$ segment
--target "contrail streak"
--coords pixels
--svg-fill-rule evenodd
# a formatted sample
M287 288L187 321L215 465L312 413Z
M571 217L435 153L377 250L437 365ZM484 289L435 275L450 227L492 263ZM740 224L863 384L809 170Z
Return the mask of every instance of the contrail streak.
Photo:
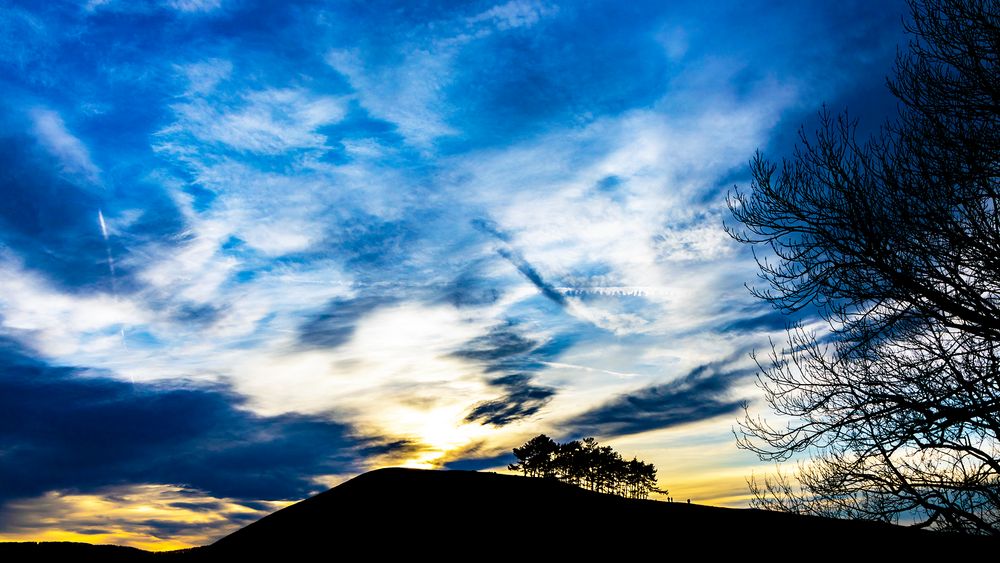
M103 237L107 242L109 237L107 228L106 223L104 219L103 214L101 209L98 209L98 215L99 223Z
M111 275L112 287L116 300L117 298L116 275L115 266L110 247L109 235L106 223L101 209L98 209L98 216L100 229L104 240L108 266Z
M117 279L115 265L110 246L109 234L106 222L101 209L99 207L98 212L98 219L101 232L105 245L107 262L111 278L112 291L115 302L119 301L117 286ZM120 330L121 343L126 352L128 349L126 341L126 327L122 326ZM133 385L135 384L134 378L130 373L130 379Z
M621 372L574 364L555 362L541 362L542 364L557 368L577 369L590 372L603 373L623 378L629 378L644 375L639 373Z

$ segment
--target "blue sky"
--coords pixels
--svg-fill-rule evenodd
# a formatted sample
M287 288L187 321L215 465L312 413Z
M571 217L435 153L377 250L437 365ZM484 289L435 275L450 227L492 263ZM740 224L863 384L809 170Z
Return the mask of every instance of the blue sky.
M389 465L502 469L509 449L541 431L560 439L591 435L656 464L673 497L740 506L756 459L736 449L730 432L744 400L757 404L749 352L783 336L785 320L746 293L757 266L722 230L727 189L748 184L747 162L757 148L775 157L789 153L800 125L810 128L821 105L849 111L871 130L895 110L884 83L902 35L903 4L895 2L263 2L228 0L5 2L0 7L0 191L0 539L73 539L165 548L202 543L280 506L371 468Z

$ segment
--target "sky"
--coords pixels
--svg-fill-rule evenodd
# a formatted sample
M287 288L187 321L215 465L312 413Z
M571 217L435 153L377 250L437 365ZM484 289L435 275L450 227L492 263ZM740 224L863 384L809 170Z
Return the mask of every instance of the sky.
M513 447L542 432L560 441L588 436L654 464L671 497L724 506L746 506L748 475L774 468L736 448L732 430L745 404L762 413L750 352L784 340L785 318L748 294L758 271L752 255L725 233L727 191L749 185L748 161L757 149L776 159L791 153L800 127L810 131L823 104L875 129L897 106L884 87L902 34L903 3L890 1L504 2L151 0L1 1L0 6L0 453L0 540L70 540L169 549L207 543L268 513L372 468L391 466L504 471Z

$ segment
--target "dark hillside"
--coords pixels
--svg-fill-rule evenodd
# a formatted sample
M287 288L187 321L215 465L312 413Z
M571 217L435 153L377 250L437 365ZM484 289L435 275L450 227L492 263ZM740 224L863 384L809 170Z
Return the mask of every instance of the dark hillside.
M330 490L276 512L205 547L178 552L155 554L122 548L56 544L0 544L0 561L39 561L43 550L55 561L178 561L329 561L390 558L413 557L423 560L540 560L565 561L567 557L594 558L596 553L639 554L661 556L686 552L750 556L760 560L820 559L868 559L879 554L890 556L960 554L973 550L996 550L1000 543L990 538L954 536L878 523L836 520L780 513L628 499L587 491L555 480L473 472L384 469L363 474ZM33 557L18 545L37 548ZM104 550L101 557L95 558L95 549Z
M981 538L962 538L877 523L835 520L778 513L628 499L588 491L553 480L474 472L385 469L364 474L331 490L277 512L222 539L205 549L205 553L258 555L276 550L281 553L309 552L338 542L363 542L371 556L418 554L446 558L521 559L518 553L558 557L572 554L585 556L596 548L647 553L686 548L732 553L784 553L788 550L849 549L869 545L865 552L926 553L924 548L941 549L982 543L991 548L997 544ZM540 542L537 548L528 549L528 545Z

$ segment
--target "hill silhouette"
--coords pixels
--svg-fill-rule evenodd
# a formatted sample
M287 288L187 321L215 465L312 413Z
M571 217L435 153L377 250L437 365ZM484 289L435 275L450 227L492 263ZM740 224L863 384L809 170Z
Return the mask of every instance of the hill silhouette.
M0 561L13 563L43 561L85 563L120 563L143 562L158 560L158 554L131 547L111 545L95 545L78 542L0 542Z
M949 535L873 522L837 520L747 509L731 509L690 504L631 499L591 492L555 480L463 471L380 469L357 477L327 491L273 513L205 547L155 555L161 561L313 560L318 552L334 559L361 551L367 557L400 556L442 559L509 559L592 556L595 549L627 553L649 553L689 549L717 554L742 553L784 558L792 554L822 556L840 553L847 558L885 553L894 556L946 551L956 553L971 548L997 549L1000 543L990 538ZM7 547L0 543L0 559L16 561L5 556ZM148 561L143 552L136 552L136 561ZM60 556L58 560L84 560Z

